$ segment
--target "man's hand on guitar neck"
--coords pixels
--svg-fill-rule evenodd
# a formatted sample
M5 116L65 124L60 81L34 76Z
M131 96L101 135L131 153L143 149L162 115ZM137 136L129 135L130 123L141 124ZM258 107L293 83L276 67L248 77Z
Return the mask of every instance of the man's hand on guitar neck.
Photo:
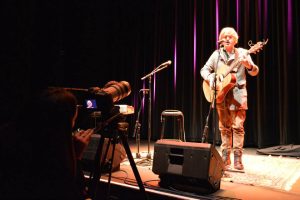
M218 89L219 83L220 83L222 82L224 78L222 74L218 74L216 75L215 73L211 73L208 77L209 83L211 89L215 89L215 76L216 78L217 91Z
M242 56L239 60L241 64L242 62L242 66L243 64L247 69L251 71L253 68L252 64L250 63L246 56Z

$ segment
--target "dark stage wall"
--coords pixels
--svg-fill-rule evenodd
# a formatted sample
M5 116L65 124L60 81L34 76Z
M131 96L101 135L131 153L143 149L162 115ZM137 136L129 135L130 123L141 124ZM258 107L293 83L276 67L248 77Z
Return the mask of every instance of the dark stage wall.
M156 66L168 60L172 60L172 65L153 76L152 83L152 139L159 138L160 114L164 109L178 109L184 113L186 137L188 141L200 141L209 105L205 99L201 88L202 80L199 71L216 47L216 36L223 26L234 26L240 35L239 46L246 48L249 40L255 42L268 38L269 42L262 52L251 57L260 68L260 74L256 77L248 77L249 109L245 126L246 130L245 145L263 147L281 144L300 143L299 93L300 89L299 30L299 1L295 0L184 0L153 0L141 1L137 0L83 1L79 0L69 1L58 0L46 1L33 0L29 1L3 0L0 7L1 19L1 50L0 54L1 70L1 97L0 102L1 124L11 119L30 95L41 88L51 86L85 88L96 86L101 87L111 80L127 80L132 86L132 94L120 102L138 107L140 89L148 86L148 80L142 82L140 78L151 72ZM141 115L142 137L147 138L147 97ZM136 114L128 118L134 126ZM212 141L212 131L210 130L210 141ZM221 141L217 135L217 142Z

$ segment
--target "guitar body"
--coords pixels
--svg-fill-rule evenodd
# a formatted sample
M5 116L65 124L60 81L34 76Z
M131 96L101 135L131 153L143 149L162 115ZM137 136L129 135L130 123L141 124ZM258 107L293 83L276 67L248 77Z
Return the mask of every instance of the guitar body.
M227 95L228 91L234 87L236 83L236 77L234 74L230 73L226 76L225 76L222 82L218 81L217 82L217 87L216 102L219 103L223 102L226 95ZM214 98L214 94L215 90L211 89L208 81L203 81L203 89L205 97L208 102L212 102ZM225 68L229 67L226 65L224 65L217 70L217 75L220 74L224 74L224 73L227 69Z
M239 65L239 59L235 59L230 65L231 66L225 65L225 64L220 67L218 67L217 72L216 71L217 77L221 74L225 77L224 78L221 83L218 79L216 85L216 103L220 103L224 101L225 97L229 91L231 89L235 86L236 82L236 76L232 73L231 73L233 69ZM203 89L205 97L208 102L212 102L214 98L214 96L215 90L211 89L208 81L203 81ZM267 44L268 40L267 38L267 40L262 42L258 42L254 45L253 46L252 41L247 42L251 48L247 51L246 55L253 53L259 52L262 48L263 46Z

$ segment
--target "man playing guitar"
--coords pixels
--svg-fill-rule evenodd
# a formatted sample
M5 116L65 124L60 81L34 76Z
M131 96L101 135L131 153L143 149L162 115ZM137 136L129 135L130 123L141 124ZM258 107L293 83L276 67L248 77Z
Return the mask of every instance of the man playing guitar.
M236 31L231 27L226 27L221 30L219 37L220 49L214 51L206 63L202 68L200 72L202 77L204 80L203 85L203 89L206 97L209 102L213 101L212 97L215 90L215 77L216 79L216 102L217 102L216 106L219 118L219 129L221 133L222 144L221 145L222 157L226 170L230 169L231 163L230 154L233 149L234 155L234 168L238 170L243 170L244 168L242 161L242 154L244 142L244 122L246 118L246 110L248 109L247 102L246 73L252 76L256 76L258 74L259 70L258 66L254 64L249 53L253 53L243 48L235 48L239 37ZM225 79L229 79L226 82Z

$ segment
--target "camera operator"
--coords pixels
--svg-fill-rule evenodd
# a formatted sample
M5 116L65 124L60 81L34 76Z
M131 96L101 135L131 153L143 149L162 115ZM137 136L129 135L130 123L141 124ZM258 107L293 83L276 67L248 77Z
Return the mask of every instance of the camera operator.
M5 141L1 146L1 159L6 159L2 166L0 198L11 199L86 199L85 187L83 174L80 168L79 161L93 133L93 129L81 130L75 133L72 133L78 113L77 100L73 94L63 89L47 89L38 95L34 95L32 99L26 104L14 126L1 131L1 136L7 136Z

